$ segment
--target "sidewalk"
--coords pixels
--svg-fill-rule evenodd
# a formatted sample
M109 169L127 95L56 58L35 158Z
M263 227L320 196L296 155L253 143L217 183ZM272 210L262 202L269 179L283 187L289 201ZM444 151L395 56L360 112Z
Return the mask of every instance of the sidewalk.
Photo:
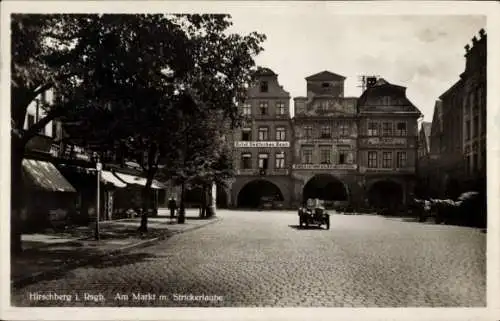
M16 286L22 286L86 264L105 256L116 255L128 250L142 246L146 246L176 234L196 229L218 221L218 217L207 219L199 219L198 210L192 209L186 210L186 219L185 224L177 224L176 220L171 221L166 215L166 210L160 209L159 216L148 218L148 234L142 235L137 232L140 222L140 218L135 218L112 221L100 222L100 241L94 240L95 225L86 226L74 228L68 231L47 233L29 234L22 234L23 253L11 258L11 282Z

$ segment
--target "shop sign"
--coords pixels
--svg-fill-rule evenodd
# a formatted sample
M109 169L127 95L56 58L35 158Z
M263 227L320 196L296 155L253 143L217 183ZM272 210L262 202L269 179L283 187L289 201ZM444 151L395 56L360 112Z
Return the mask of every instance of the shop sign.
M292 169L303 170L314 170L329 169L336 170L334 169L341 170L345 170L356 169L358 165L354 164L294 164Z
M288 141L236 141L235 143L235 147L238 148L253 148L266 147L277 148L290 147L290 142Z

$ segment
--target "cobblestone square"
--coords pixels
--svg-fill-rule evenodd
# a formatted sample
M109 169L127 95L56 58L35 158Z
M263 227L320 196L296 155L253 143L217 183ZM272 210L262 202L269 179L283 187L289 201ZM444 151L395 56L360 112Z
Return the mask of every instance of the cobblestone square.
M310 228L299 230L297 213L292 211L238 211L218 210L221 221L197 230L174 236L151 247L137 249L102 262L75 269L56 279L41 282L12 290L12 304L16 306L205 306L228 307L238 306L253 307L259 306L288 307L296 306L313 307L483 307L486 303L486 235L480 229L409 222L372 215L332 215L330 230Z

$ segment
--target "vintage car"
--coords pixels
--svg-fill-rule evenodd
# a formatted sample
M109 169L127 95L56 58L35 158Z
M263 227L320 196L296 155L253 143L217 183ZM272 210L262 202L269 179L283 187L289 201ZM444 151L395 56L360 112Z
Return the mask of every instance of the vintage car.
M304 226L307 227L310 225L318 225L316 226L326 225L326 229L330 229L330 216L325 209L322 202L319 200L308 200L307 205L304 207L299 208L298 212L299 218L299 226L302 227Z

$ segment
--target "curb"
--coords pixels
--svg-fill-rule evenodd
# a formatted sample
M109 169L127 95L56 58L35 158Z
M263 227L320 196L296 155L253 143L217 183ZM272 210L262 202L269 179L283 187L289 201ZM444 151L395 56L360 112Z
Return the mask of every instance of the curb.
M215 217L202 224L187 228L183 230L173 231L170 233L165 233L157 237L128 245L117 249L101 252L93 257L72 263L64 264L60 267L45 271L32 273L31 275L19 277L11 281L11 287L22 287L63 274L70 270L85 266L100 261L103 257L122 254L133 249L150 246L159 241L167 239L175 235L196 230L209 225L213 224L222 220L220 217Z

